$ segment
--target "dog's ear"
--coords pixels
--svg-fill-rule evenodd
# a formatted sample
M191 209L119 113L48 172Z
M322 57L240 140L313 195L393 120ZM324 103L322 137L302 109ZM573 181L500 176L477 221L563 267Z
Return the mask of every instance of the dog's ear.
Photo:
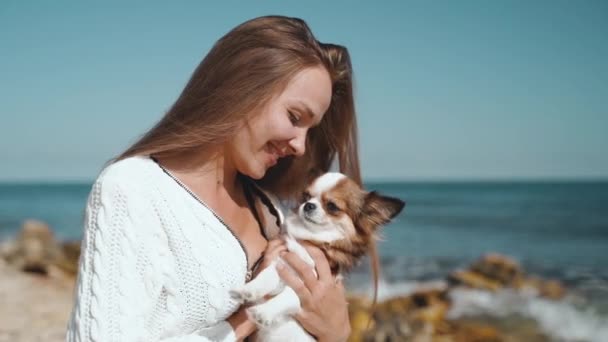
M363 214L366 215L376 228L387 223L401 212L405 205L405 202L397 198L381 195L374 191L367 194L365 198Z

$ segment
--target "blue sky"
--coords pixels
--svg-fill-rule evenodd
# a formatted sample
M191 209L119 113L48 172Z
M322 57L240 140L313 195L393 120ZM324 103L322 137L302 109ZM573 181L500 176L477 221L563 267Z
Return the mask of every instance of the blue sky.
M0 181L51 180L93 180L103 163L126 148L155 123L172 104L192 72L214 42L233 27L250 18L269 13L301 17L308 22L319 40L347 45L354 63L363 173L368 180L508 179L541 178L608 178L608 36L608 1L430 1L370 3L332 2L224 2L213 6L200 1L153 2L43 2L1 1L0 12Z

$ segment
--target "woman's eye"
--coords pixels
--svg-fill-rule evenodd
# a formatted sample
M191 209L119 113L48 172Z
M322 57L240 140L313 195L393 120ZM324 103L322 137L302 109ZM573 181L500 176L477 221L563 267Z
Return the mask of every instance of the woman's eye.
M334 213L340 210L339 208L334 202L330 201L326 204L327 209L331 212Z
M289 118L292 124L297 124L300 120L299 116L298 116L291 111L288 111L289 115Z

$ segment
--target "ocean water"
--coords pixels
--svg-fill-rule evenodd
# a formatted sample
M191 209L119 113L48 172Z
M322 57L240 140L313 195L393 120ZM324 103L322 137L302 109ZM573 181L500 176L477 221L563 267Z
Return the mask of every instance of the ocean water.
M407 201L405 209L394 221L383 229L383 238L379 246L383 269L380 296L385 298L410 292L422 285L441 284L446 275L458 268L463 268L486 252L499 252L518 260L526 272L548 278L559 279L570 291L570 295L561 302L550 302L513 293L490 294L477 291L464 291L455 294L453 316L481 313L495 315L517 314L537 320L541 326L557 340L608 341L608 182L462 182L456 183L369 183L366 187ZM82 235L82 224L86 200L92 184L0 184L0 240L9 238L17 232L23 220L31 217L50 223L59 239L79 239ZM364 262L348 279L348 286L354 292L368 292L370 286L368 268Z
M379 291L380 299L409 293L421 287L445 285L445 277L455 269L464 268L485 253L496 252L510 256L520 263L527 274L560 280L568 289L568 295L561 301L551 301L506 290L496 293L472 290L451 292L452 308L448 315L455 318L470 315L487 315L502 318L512 315L535 320L543 331L556 341L608 341L608 182L531 182L495 183L471 182L434 184L422 183L369 184L368 188L404 199L407 203L402 215L384 229L384 238L380 245L383 273ZM348 285L353 292L371 293L368 267L364 264L351 275Z

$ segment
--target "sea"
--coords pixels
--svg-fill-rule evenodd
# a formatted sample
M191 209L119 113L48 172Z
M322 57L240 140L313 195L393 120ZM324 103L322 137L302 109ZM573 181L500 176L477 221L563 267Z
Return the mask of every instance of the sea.
M413 182L367 183L366 188L405 200L406 205L402 213L383 229L379 247L382 263L382 272L379 290L380 299L403 295L430 284L443 284L449 272L466 267L486 253L501 253L518 261L526 273L549 279L559 280L568 290L568 295L561 301L552 301L513 292L458 291L454 295L451 317L481 314L499 317L518 315L535 320L544 332L557 341L608 341L608 181L544 181L480 182ZM81 239L85 204L92 184L0 183L0 241L14 237L24 220L32 218L44 221L52 227L59 240ZM352 293L371 293L369 268L365 261L347 278L347 286Z

